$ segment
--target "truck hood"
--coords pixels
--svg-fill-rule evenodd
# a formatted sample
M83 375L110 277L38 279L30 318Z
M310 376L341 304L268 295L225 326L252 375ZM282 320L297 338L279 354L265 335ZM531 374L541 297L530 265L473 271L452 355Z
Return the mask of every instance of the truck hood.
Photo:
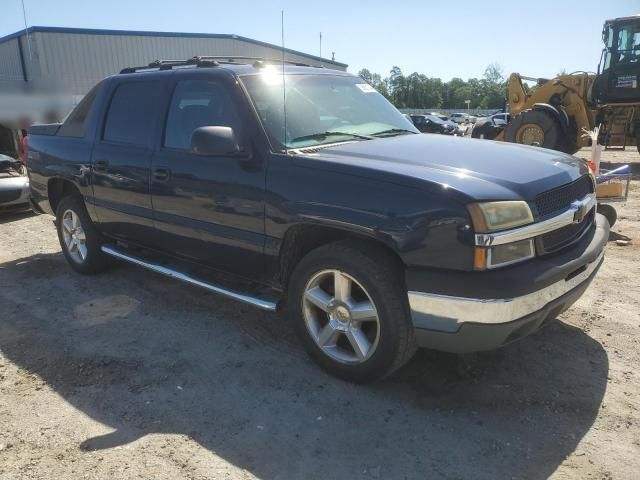
M361 167L359 174L401 183L425 183L456 191L465 201L478 200L534 199L536 195L544 191L569 183L588 171L584 162L572 156L551 150L516 144L429 134L415 134L375 140L355 142L322 149L312 157L336 164Z

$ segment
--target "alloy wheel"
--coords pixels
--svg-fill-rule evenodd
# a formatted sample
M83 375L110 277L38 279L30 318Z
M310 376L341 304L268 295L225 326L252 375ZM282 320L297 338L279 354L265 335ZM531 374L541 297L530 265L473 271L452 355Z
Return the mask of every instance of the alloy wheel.
M372 356L377 347L380 334L380 320L374 303L365 288L351 276L339 270L329 269L317 273L307 282L302 301L303 316L307 328L317 346L329 357L341 363L352 364L363 363Z
M74 211L69 209L64 212L61 223L62 233L65 247L69 255L73 261L79 264L83 263L85 261L88 252L86 242L86 235L81 223L80 217Z

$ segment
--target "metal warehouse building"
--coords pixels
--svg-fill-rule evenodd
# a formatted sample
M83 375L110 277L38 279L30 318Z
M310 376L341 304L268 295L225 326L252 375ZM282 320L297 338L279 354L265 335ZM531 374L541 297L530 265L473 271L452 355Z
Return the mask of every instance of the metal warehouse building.
M96 83L104 77L115 74L125 67L145 65L157 59L187 59L197 55L245 56L282 59L282 50L279 46L235 35L86 29L74 28L42 27L37 26L0 38L0 121L19 115L32 117L35 110L42 112L44 104L52 111L68 110L68 102L75 103ZM346 64L285 48L285 60L342 70L346 70ZM61 93L66 95L62 104Z

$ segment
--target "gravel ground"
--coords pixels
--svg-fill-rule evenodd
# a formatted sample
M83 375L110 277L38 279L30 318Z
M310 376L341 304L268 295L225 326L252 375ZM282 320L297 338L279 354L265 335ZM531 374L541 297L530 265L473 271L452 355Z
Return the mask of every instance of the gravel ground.
M535 335L498 351L465 357L422 351L394 377L380 384L356 386L328 377L308 360L281 319L192 288L132 266L118 265L107 273L88 278L72 272L61 254L50 216L17 215L0 217L0 478L111 479L149 478L166 479L474 478L632 479L640 473L640 402L639 359L640 305L640 182L635 181L628 204L621 207L612 238L630 237L634 243L623 247L610 242L605 263L589 290L572 308ZM605 161L618 162L639 161L636 151L620 153L605 152Z

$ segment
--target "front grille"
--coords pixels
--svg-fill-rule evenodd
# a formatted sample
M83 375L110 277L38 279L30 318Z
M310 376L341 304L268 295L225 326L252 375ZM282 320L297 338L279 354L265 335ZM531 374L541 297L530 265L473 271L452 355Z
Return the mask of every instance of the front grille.
M13 201L19 198L23 190L19 189L14 189L12 190L0 190L0 203L9 202Z
M592 208L588 215L586 215L582 222L574 224L570 224L542 235L536 239L536 246L539 255L551 253L561 249L576 241L593 225L595 216L595 208Z
M537 195L533 203L534 214L539 220L554 213L560 212L568 209L573 201L581 199L588 194L593 192L593 183L589 175L584 175L573 182Z

